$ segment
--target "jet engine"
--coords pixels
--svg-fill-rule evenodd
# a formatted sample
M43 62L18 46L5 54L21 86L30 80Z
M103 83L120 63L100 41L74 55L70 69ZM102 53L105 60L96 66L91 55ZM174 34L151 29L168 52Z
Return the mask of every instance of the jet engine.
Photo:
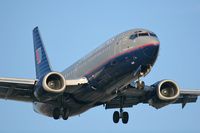
M64 77L59 73L57 72L50 72L52 73L48 73L43 79L43 80L42 84L44 89L48 92L59 93L64 91L65 87L65 81Z
M65 79L63 75L57 72L51 72L47 74L42 78L42 79L38 81L36 88L34 92L35 97L39 100L42 101L50 100L56 97L64 92L65 88Z
M153 98L150 99L149 102L150 105L158 109L176 101L180 94L180 90L178 86L174 81L170 80L163 80L158 82L151 86L154 88L154 94Z

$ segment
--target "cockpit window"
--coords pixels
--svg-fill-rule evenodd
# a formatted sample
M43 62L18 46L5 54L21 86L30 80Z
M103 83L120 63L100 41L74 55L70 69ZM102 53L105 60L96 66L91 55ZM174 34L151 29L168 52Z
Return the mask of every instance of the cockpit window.
M156 34L155 34L151 32L144 32L140 33L137 33L133 34L128 38L132 40L133 40L138 37L146 36L150 36L155 37L157 38Z
M149 36L149 34L147 33L139 33L139 36Z
M132 34L129 38L129 39L134 40L136 37L137 39L137 34Z
M153 37L157 37L156 34L152 33L149 33L149 35Z

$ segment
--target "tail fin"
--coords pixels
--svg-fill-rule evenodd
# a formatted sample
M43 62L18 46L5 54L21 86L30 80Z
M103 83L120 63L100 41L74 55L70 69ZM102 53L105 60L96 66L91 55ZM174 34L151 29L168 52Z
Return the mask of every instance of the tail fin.
M48 58L47 54L45 50L45 48L42 41L39 31L38 27L35 27L33 30L33 40L34 46L35 62L36 74L36 78L39 79L43 76L49 72L51 72L51 68Z

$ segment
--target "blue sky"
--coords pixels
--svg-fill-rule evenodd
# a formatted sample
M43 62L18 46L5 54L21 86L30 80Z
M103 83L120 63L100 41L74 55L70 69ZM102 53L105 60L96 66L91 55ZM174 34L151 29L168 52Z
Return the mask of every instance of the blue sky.
M50 60L54 70L61 71L74 62L113 36L124 31L135 28L146 28L155 32L159 37L161 44L161 48L159 57L152 71L144 80L148 84L152 84L161 79L172 79L176 81L181 88L189 88L200 89L199 79L200 57L199 51L200 47L199 39L200 37L200 0L190 0L173 0L164 1L156 0L147 1L143 0L138 1L130 0L103 0L99 1L89 0L82 1L74 0L59 0L55 1L39 0L30 1L24 0L13 1L9 0L0 0L0 77L35 78L35 74L32 37L32 30L35 26L39 26ZM113 124L112 119L112 114L115 110L106 110L101 106L90 110L82 115L73 117L66 121L61 120L57 121L38 114L33 111L30 103L0 100L0 132L9 133L19 132L23 133L27 132L32 133L44 131L49 133L53 133L57 132L61 133L68 132L72 133L83 132L92 133L109 132L113 132L117 133L121 132L128 133L138 132L143 133L155 133L160 132L165 133L172 132L177 133L200 132L199 120L200 112L200 101L198 100L196 104L188 104L184 110L181 109L181 105L171 105L159 110L157 110L147 105L141 104L130 109L125 109L129 111L130 119L128 125L118 124Z

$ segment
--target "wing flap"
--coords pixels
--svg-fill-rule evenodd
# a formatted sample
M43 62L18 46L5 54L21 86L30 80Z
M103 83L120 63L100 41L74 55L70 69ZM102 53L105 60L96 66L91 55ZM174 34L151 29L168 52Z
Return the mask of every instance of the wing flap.
M120 100L122 100L120 98L122 97L119 96L113 99L109 102L106 103L105 109L110 109L124 107L122 108L128 108L133 107L133 106L138 104L139 103L139 99L136 97L126 96L123 102L123 106L120 104Z
M181 90L180 93L182 95L189 95L200 96L200 90Z
M131 107L138 104L139 103L149 104L149 102L148 102L152 97L151 93L154 92L150 88L146 86L147 89L143 90L138 90L133 88L129 88L123 93L116 97L110 101L106 103L106 109L119 108L123 107L124 108ZM174 104L182 104L182 108L184 108L187 103L195 103L200 95L200 90L181 90L180 93L180 95L175 102L171 103ZM122 105L119 103L121 103L120 99L121 97L125 97L122 99L124 99Z
M181 90L180 92L180 96L179 97L176 101L175 103L180 104L182 104L182 108L184 108L187 103L195 103L197 101L198 97L199 95L200 97L200 90Z

